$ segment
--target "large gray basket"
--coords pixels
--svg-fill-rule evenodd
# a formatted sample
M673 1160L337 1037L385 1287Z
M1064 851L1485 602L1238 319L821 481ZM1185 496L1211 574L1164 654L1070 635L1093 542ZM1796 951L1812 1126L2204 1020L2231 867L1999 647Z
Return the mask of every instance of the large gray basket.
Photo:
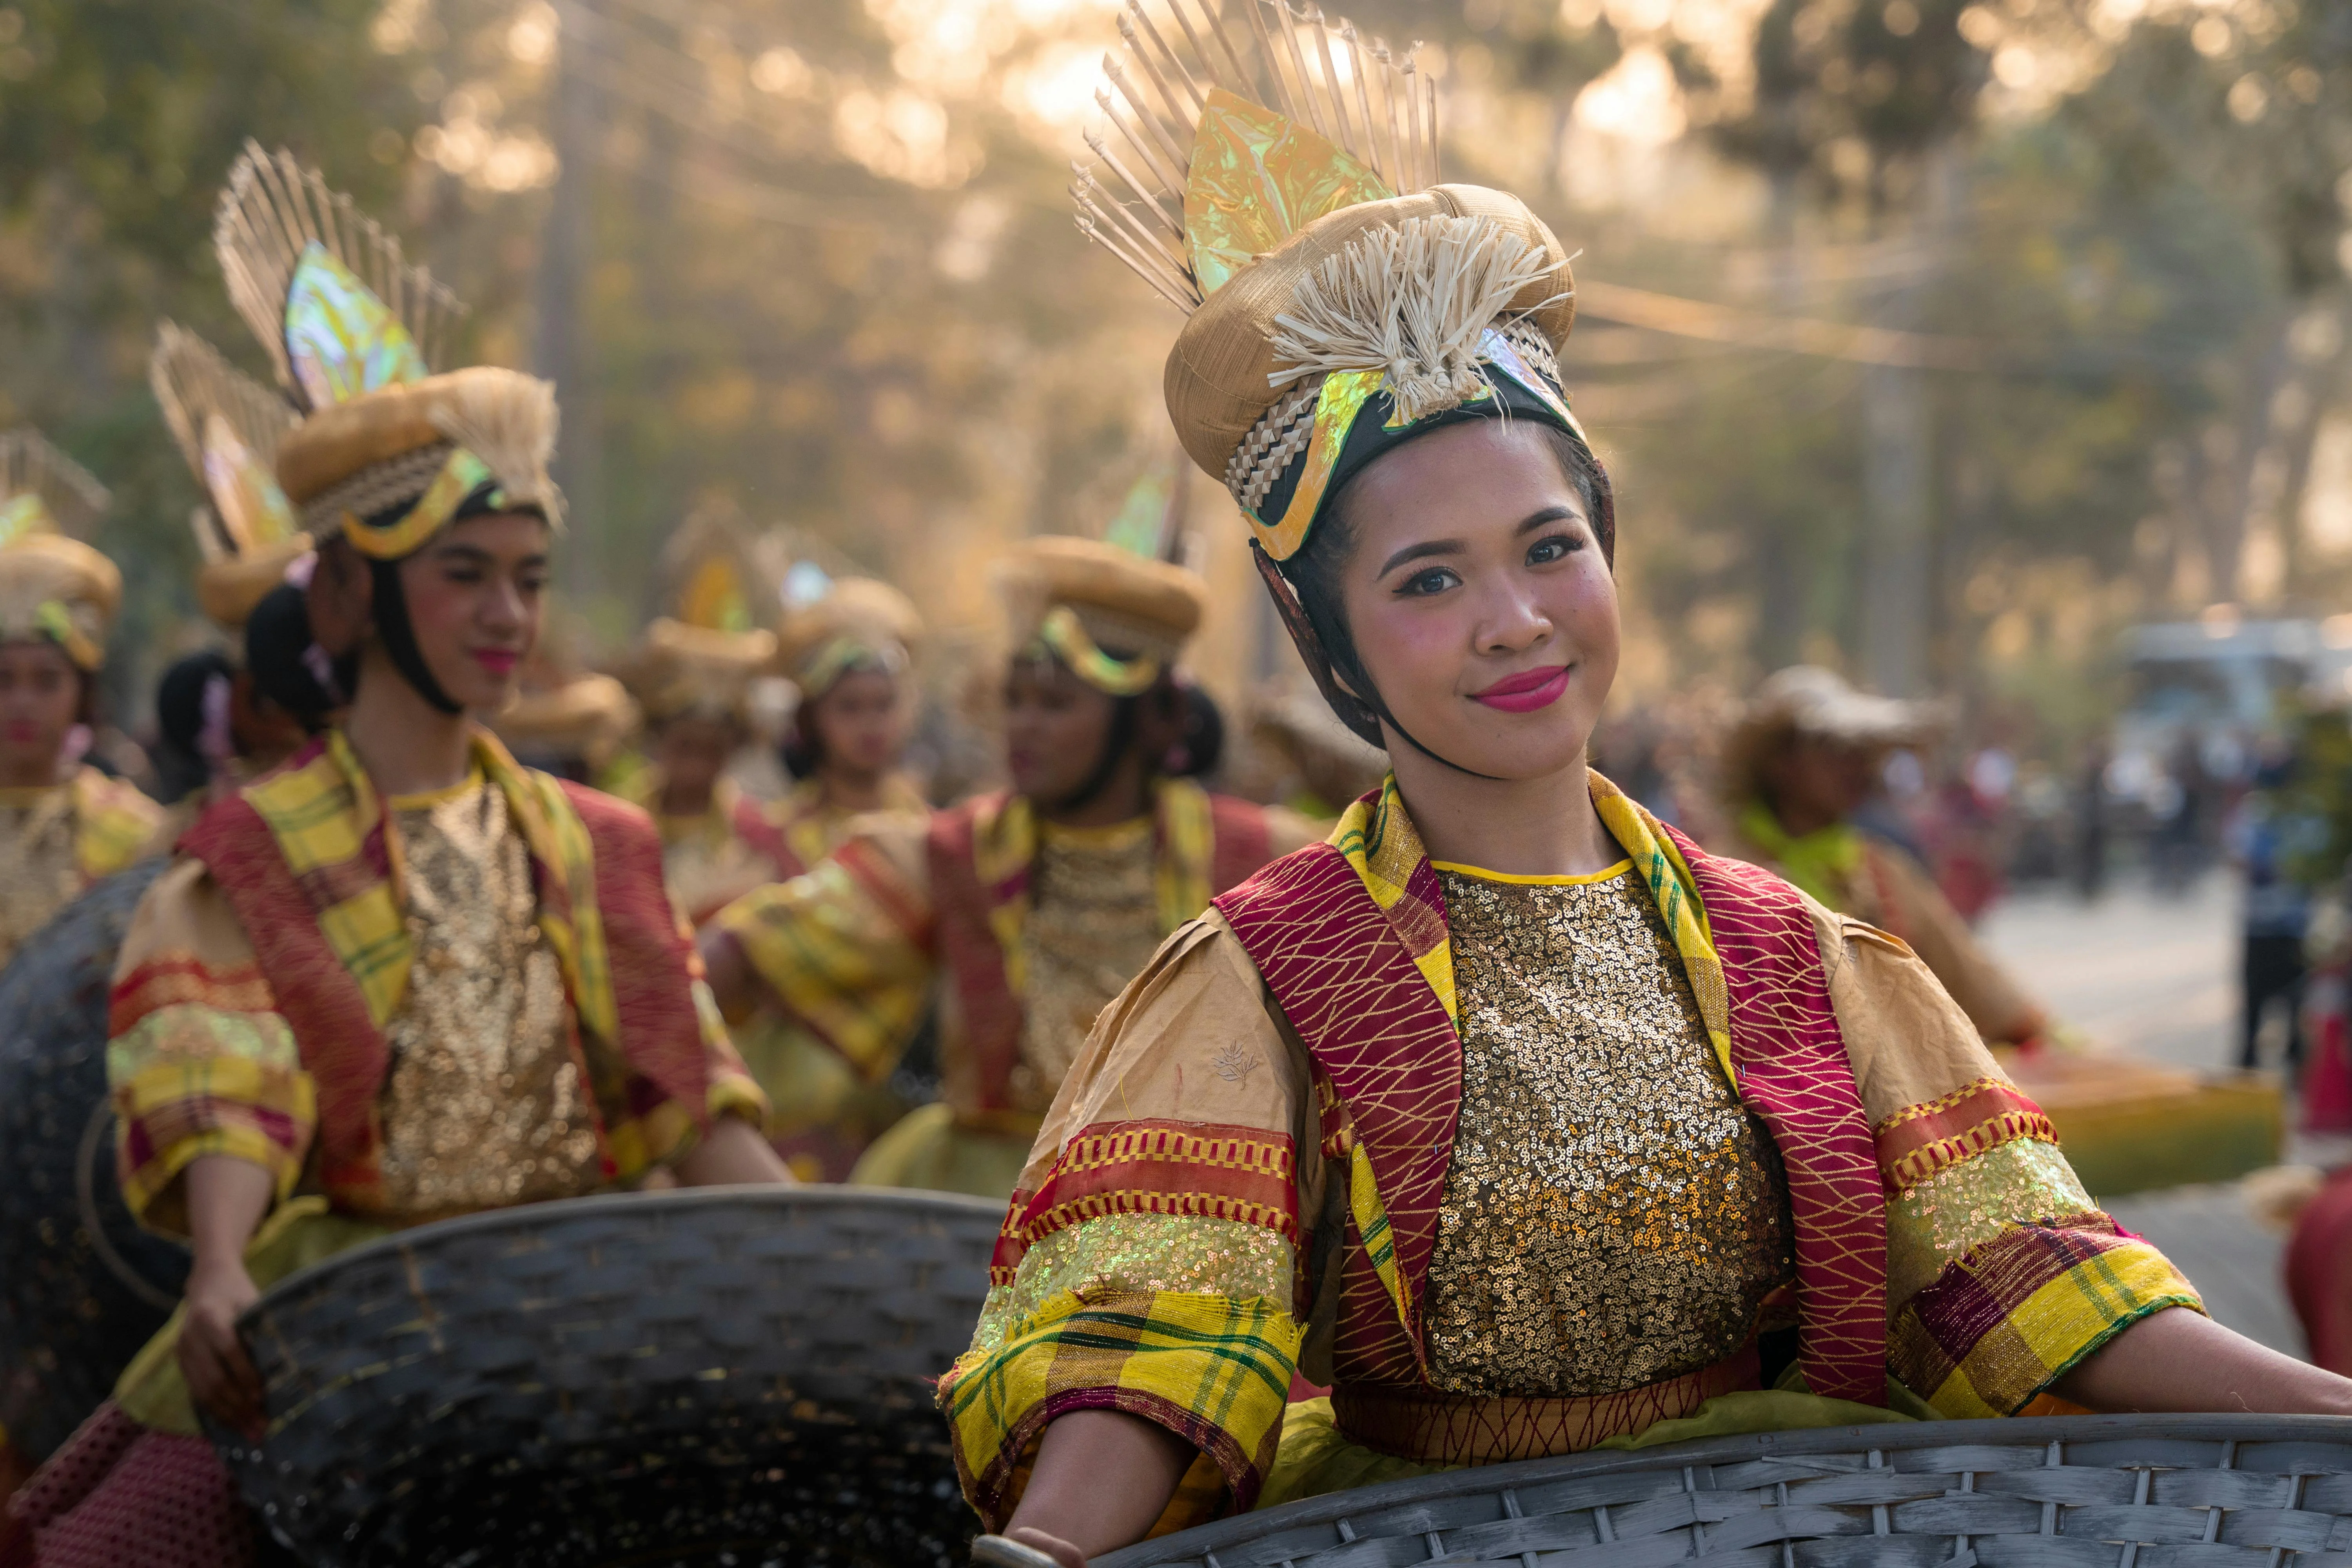
M1096 1559L1092 1568L1383 1568L1427 1563L1540 1568L1640 1568L1696 1559L1710 1565L1901 1568L2315 1568L2352 1566L2352 1417L2109 1415L1872 1426L1714 1439L1628 1453L1591 1454L1454 1471L1301 1501L1194 1529Z
M521 1207L420 1227L356 1249L293 1276L268 1293L239 1325L267 1384L273 1432L258 1452L220 1442L248 1498L279 1542L318 1568L708 1563L910 1566L959 1562L976 1524L961 1498L931 1384L966 1347L983 1297L1002 1205L952 1195L820 1187L720 1189L600 1197Z

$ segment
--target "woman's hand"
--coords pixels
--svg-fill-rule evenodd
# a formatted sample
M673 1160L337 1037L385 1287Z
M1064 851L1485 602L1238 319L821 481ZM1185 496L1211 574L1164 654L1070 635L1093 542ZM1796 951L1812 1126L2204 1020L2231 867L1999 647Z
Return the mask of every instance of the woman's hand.
M756 1127L740 1116L728 1114L718 1117L703 1138L677 1164L674 1171L679 1184L688 1186L752 1184L796 1184L796 1178Z
M1010 1539L1049 1554L1063 1568L1085 1568L1088 1556L1114 1551L1143 1539L1161 1515L1196 1455L1195 1448L1151 1421L1111 1409L1081 1409L1061 1416L1046 1426L1025 1492L1003 1533Z
M259 1299L259 1293L240 1258L202 1262L189 1278L185 1294L185 1312L177 1346L178 1360L194 1402L215 1417L250 1440L258 1441L266 1426L262 1382L236 1332L236 1320Z
M1034 1528L1019 1527L1008 1531L1006 1538L1042 1552L1053 1559L1059 1568L1087 1568L1085 1557L1074 1544Z
M739 939L731 932L712 926L698 941L706 981L723 1017L730 1025L739 1025L750 1018L763 1002L772 999L750 962Z

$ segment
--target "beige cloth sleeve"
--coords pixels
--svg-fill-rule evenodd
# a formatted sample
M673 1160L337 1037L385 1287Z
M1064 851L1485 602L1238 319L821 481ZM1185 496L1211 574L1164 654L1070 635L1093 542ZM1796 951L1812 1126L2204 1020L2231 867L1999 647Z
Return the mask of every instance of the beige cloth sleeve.
M1924 870L1906 853L1866 839L1866 868L1885 904L1882 919L1907 942L1990 1043L2011 1043L2028 1038L2041 1029L2044 1015L1991 955Z
M1856 1078L1866 1117L1875 1129L1906 1108L1937 1099L1981 1079L2008 1079L1990 1055L1973 1023L1917 953L1900 939L1849 916L1838 914L1808 897L1832 1005Z

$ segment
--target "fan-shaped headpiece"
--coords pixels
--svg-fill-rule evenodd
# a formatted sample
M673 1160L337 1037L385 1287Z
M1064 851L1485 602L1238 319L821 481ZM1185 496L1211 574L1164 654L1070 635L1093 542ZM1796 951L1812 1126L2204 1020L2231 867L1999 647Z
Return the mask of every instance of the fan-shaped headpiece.
M121 574L110 560L77 536L92 528L110 502L107 489L33 428L21 426L0 434L0 641L51 639L83 670L95 670L102 661L104 645L121 598Z
M223 192L215 217L215 246L234 302L272 358L280 380L306 416L280 442L277 477L302 527L316 538L337 531L364 555L387 560L407 556L458 515L528 507L560 523L562 500L547 471L556 435L557 411L551 385L514 371L479 366L435 375L430 368L464 307L429 273L406 262L397 240L289 154L248 142Z
M1126 58L1107 57L1099 101L1118 139L1087 138L1118 189L1082 165L1073 190L1080 227L1191 316L1168 361L1164 385L1171 416L1189 455L1236 498L1265 555L1284 562L1301 549L1327 499L1373 458L1433 422L1507 413L1533 416L1580 435L1560 387L1555 354L1574 320L1568 258L1550 230L1514 196L1476 186L1436 184L1436 93L1412 62L1311 6L1300 15L1285 0L1237 0L1247 26L1229 25L1212 0L1162 0L1172 25L1159 26L1141 0L1129 0L1120 22Z
M197 601L207 616L225 627L241 627L262 595L284 580L286 568L311 547L275 476L277 449L297 417L284 399L236 369L208 342L167 320L161 322L149 363L149 382L178 447L208 498L189 519L203 558L196 579Z

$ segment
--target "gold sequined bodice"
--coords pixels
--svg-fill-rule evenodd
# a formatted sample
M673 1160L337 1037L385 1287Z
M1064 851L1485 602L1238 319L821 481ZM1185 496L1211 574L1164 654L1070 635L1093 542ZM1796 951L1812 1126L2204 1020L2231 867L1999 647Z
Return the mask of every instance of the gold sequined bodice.
M582 1193L602 1180L588 1092L570 1047L571 1016L559 963L535 926L536 901L528 851L496 786L478 778L450 793L390 802L404 858L407 924L415 952L407 990L387 1029L392 1062L378 1102L383 1129L383 1211L405 1223Z
M1160 942L1153 882L1154 844L1151 821L1139 819L1108 828L1076 830L1044 825L1032 870L1033 904L1023 924L1021 942L1025 977L1021 1058L1010 1084L1015 1105L1024 1111L1045 1112L1100 1012L1144 966Z
M47 923L79 890L81 884L76 853L76 817L72 785L60 784L44 788L0 790L0 963L5 963L19 945Z
M1759 1305L1793 1271L1788 1198L1777 1152L1725 1081L1667 930L1631 867L1584 881L1508 882L1441 867L1461 1017L1465 1067L1459 1121L1438 1220L1426 1318L1432 1380L1462 1394L1587 1395L1620 1392L1700 1368L1740 1350L1757 1327Z

